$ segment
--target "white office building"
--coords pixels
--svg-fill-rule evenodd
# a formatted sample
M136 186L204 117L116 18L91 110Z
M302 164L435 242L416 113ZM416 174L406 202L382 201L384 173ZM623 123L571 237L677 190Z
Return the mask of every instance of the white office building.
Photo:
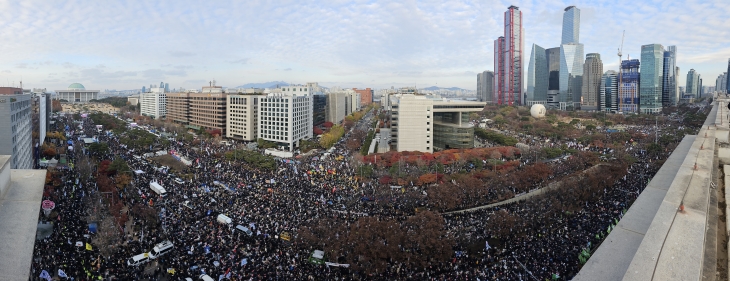
M18 88L13 88L3 87L0 92L12 92L12 94L0 94L0 129L3 133L0 136L0 155L11 155L10 164L11 169L33 169L32 140L32 124L31 119L32 107L30 94L22 94L22 90Z
M154 119L163 117L167 115L167 97L165 93L164 88L151 88L149 93L141 93L139 101L141 114L144 116L148 116Z
M245 94L231 93L226 96L226 137L239 140L248 141L255 141L258 137L258 124L260 99L267 97L262 94L264 90L260 89L258 91Z
M409 151L432 152L436 149L472 148L474 139L474 127L469 121L469 113L483 110L487 102L477 102L458 100L451 100L430 96L407 94L399 94L390 96L391 112L391 134L392 144L397 151Z
M292 151L299 147L299 141L303 139L308 139L312 138L313 132L313 97L307 86L287 86L270 93L264 97L260 98L259 102L258 133L260 138L268 141L275 142L287 150Z

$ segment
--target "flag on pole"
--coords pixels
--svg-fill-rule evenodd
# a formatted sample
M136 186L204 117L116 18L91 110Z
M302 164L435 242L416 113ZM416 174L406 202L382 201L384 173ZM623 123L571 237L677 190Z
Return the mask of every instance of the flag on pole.
M68 277L65 272L61 269L59 267L58 272L58 276L64 278L68 278Z
M94 248L91 247L93 246L88 243L86 243L85 246L86 250L90 251Z

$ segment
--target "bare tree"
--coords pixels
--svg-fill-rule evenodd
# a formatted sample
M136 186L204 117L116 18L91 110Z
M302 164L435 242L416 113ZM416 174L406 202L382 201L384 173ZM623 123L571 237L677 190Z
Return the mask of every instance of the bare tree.
M97 234L95 236L92 241L99 249L100 253L104 256L108 257L114 254L118 251L118 244L121 240L121 234L120 230L116 225L114 217L107 214L98 224Z
M82 154L81 156L77 156L77 160L75 164L76 165L75 167L81 177L82 181L88 179L91 175L94 169L95 164L94 164L92 159L86 155Z

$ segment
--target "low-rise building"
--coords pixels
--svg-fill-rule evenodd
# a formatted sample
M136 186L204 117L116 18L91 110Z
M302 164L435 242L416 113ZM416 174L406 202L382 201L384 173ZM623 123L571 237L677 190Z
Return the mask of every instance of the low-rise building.
M70 103L88 103L89 101L98 99L99 90L86 90L82 84L78 83L72 83L67 89L63 90L55 90L58 100L65 100Z
M409 151L432 152L436 149L467 148L473 147L474 133L473 125L469 121L469 113L483 110L486 102L478 102L444 99L431 96L408 94L391 95L391 133L392 145L396 151Z

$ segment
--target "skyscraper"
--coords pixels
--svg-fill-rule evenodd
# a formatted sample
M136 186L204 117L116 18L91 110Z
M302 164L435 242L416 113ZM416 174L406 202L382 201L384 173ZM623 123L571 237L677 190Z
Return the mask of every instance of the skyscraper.
M564 110L573 107L575 103L580 103L581 99L583 67L584 45L579 43L580 19L580 10L574 6L569 6L564 10L562 32L562 37L560 49L559 96L560 108Z
M498 104L506 104L510 105L517 104L521 104L521 99L523 88L523 71L522 66L524 59L523 48L524 50L524 30L522 26L522 14L518 7L511 5L505 13L504 28L504 36L495 40L495 79L500 81L496 83L497 87L495 92Z
M663 75L664 49L661 44L650 44L642 46L641 51L640 94L640 113L660 113L662 109L662 98Z
M728 65L726 79L726 93L730 93L730 90L727 89L730 88L730 59L728 59Z
M716 85L715 83L716 90L717 92L722 93L726 93L727 89L726 87L727 77L727 72L723 72L725 73L720 74L716 80Z
M568 44L562 44L560 48L560 55L561 55L559 76L560 76L559 86L560 88L559 92L561 105L561 109L565 110L568 107L572 107L575 103L579 103L581 99L582 84L584 47L583 44L570 43Z
M691 68L687 75L685 94L690 96L693 98L698 98L699 90L698 92L699 80L699 76L695 70Z
M530 102L535 103L546 104L547 100L548 82L548 68L546 54L546 50L538 45L533 43L527 74L527 103L524 104L530 105Z
M584 110L596 111L601 110L601 104L600 95L601 83L603 72L603 64L600 57L600 54L594 53L588 53L586 57L585 63L583 68L583 72L581 109Z
M548 95L547 93L548 106L551 108L558 108L559 102L559 84L560 78L559 74L560 68L560 47L556 47L554 48L546 49L546 55L548 74Z
M165 93L166 92L170 92L169 85L169 83L165 83L164 86Z
M477 97L479 101L484 102L490 103L493 101L494 79L494 72L487 70L477 75Z
M602 105L600 110L608 112L618 111L618 73L612 70L608 70L602 75L601 82L600 97Z
M166 88L164 86L164 82L160 82L160 87L158 88Z
M504 80L505 74L504 57L505 39L502 35L495 40L494 45L494 67L495 73L493 97L493 102L497 104L501 105L505 103L503 90L505 86Z
M618 110L622 112L638 112L639 100L639 94L640 72L639 73L641 62L637 59L632 59L630 60L623 60L621 64L621 74L618 92L619 101Z
M142 93L145 93L146 92L146 88L144 85L141 90Z
M662 105L665 107L673 106L677 105L679 99L679 95L677 87L677 83L678 73L676 73L676 46L668 46L664 52L663 80L662 93Z
M563 23L562 26L562 37L561 44L579 43L580 19L580 10L574 6L570 6L564 9Z

